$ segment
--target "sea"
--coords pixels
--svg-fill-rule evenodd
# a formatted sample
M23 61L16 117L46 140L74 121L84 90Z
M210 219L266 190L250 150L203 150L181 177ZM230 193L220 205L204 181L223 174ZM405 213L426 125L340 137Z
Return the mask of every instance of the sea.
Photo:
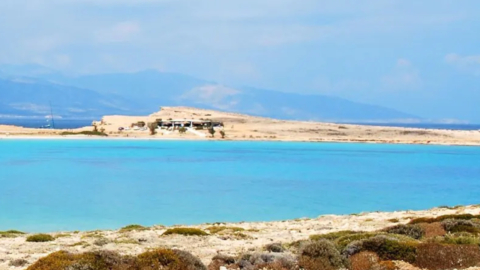
M195 224L210 222L270 221L319 216L325 214L347 214L364 212L426 209L443 205L456 205L480 204L480 147L384 144L268 142L192 141L98 139L44 140L0 139L0 230L16 229L31 232L114 229L130 224L154 225Z

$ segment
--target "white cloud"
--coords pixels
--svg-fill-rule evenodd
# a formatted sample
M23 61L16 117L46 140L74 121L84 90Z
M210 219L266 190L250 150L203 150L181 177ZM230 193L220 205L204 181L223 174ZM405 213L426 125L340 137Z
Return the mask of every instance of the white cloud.
M381 80L384 90L413 90L421 88L422 82L419 72L412 64L408 59L399 58L391 73L384 76Z
M475 75L480 76L480 55L471 55L463 56L453 53L452 53L445 56L445 60L447 63L452 65L463 71L470 72L474 74Z

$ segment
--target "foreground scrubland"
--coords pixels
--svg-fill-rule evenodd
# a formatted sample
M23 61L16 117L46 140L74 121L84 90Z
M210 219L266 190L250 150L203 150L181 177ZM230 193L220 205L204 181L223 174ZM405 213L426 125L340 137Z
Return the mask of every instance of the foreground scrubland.
M197 226L180 226L166 227L162 226L144 227L140 225L131 225L113 231L69 232L42 234L27 234L13 230L0 232L0 269L57 270L94 270L205 269L246 269L250 270L263 269L281 270L300 269L312 270L323 269L381 270L400 269L465 269L480 266L480 207L476 206L461 207L444 207L423 211L407 211L387 213L376 212L338 216L334 215L275 222L205 224Z

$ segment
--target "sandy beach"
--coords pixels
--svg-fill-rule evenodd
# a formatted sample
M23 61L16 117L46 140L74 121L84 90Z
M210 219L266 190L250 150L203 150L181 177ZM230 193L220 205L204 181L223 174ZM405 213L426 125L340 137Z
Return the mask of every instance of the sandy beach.
M440 130L392 127L340 124L305 121L290 121L258 117L234 113L183 107L162 107L161 110L148 116L105 116L96 122L97 130L104 131L108 138L137 139L214 140L263 141L331 142L353 142L376 143L459 145L480 145L480 131L476 130L469 131L463 130ZM194 133L188 132L181 134L177 131L158 130L156 135L151 135L148 129L142 130L130 130L131 125L140 121L147 123L153 122L158 119L168 120L173 119L193 119L202 120L206 119L224 123L225 139L217 131L212 139L207 130L198 130ZM33 138L37 139L46 138L54 139L65 138L98 138L97 136L77 135L61 135L65 132L72 132L93 131L92 126L71 130L61 130L37 129L0 125L0 139L15 138ZM119 128L129 129L120 131Z
M64 250L75 253L99 250L112 250L124 254L135 255L153 248L176 248L188 251L199 258L207 265L215 255L220 254L235 256L249 252L262 252L265 245L273 243L280 243L287 245L296 241L308 239L311 235L324 234L339 231L373 231L399 224L405 224L415 218L422 217L436 217L444 215L461 214L480 215L480 205L446 208L444 207L421 211L375 212L346 215L326 215L315 218L302 218L291 220L270 222L228 223L205 224L194 226L181 226L165 227L161 225L131 230L125 229L78 232L54 232L49 234L55 238L52 242L38 243L25 242L29 234L10 237L0 237L0 269L22 269L54 251ZM197 228L210 233L205 236L162 235L167 229L179 227ZM10 262L19 259L27 260L28 264L21 267L10 266ZM228 228L218 232L209 232L212 226L224 226Z

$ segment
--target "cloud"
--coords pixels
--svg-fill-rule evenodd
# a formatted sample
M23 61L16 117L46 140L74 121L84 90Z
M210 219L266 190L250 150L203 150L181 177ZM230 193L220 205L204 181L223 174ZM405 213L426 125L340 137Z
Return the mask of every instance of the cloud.
M139 23L132 21L126 21L124 22L120 22L111 27L97 31L95 35L98 41L107 43L114 42L123 42L128 41L135 37L141 30Z
M422 86L422 81L420 77L419 72L412 64L408 59L399 58L391 73L384 76L381 80L384 89L389 90L411 90L418 89Z
M453 65L454 66L460 70L467 72L472 73L477 76L480 76L480 55L471 55L463 56L453 53L452 53L445 56L445 61L449 64Z

